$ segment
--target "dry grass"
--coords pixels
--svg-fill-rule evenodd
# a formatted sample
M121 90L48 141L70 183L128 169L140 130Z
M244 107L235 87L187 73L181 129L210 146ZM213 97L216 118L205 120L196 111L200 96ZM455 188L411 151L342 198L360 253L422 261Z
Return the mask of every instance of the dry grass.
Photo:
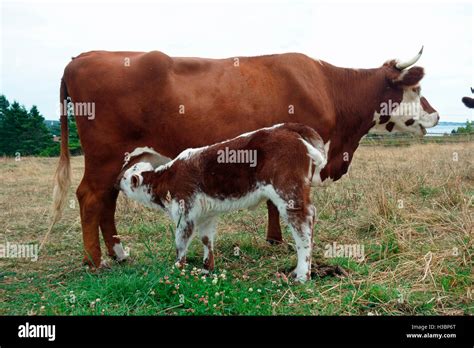
M349 174L332 186L314 189L314 200L319 216L316 232L314 259L319 264L337 264L349 271L345 278L318 279L302 287L296 285L283 293L278 293L275 313L294 314L420 314L473 314L472 285L474 168L473 164L474 142L461 144L430 144L405 147L362 147L357 151ZM4 158L0 160L0 242L31 243L40 242L47 229L53 174L57 159L39 158L23 158L19 161ZM70 194L71 203L53 232L45 249L41 252L38 262L16 259L0 259L0 298L15 299L13 289L24 294L46 291L42 285L53 291L59 286L67 288L69 280L85 272L80 265L82 257L82 242L78 206L72 188ZM273 247L265 243L266 211L262 206L256 211L234 212L223 217L219 225L217 267L224 265L240 279L254 283L274 279L274 274L295 262L295 254L286 245ZM120 196L117 213L118 228L125 245L130 247L134 256L132 267L140 267L150 242L155 249L169 251L172 244L168 228L170 221L161 214L141 207ZM334 243L364 245L366 258L361 262L342 258L328 259L322 256L324 245ZM84 168L82 157L74 157L72 161L74 190L78 185ZM0 313L26 313L32 310L33 298L17 311L0 299ZM241 247L243 257L236 261L231 256L235 244ZM190 254L196 254L196 264L201 252L196 242ZM290 294L298 301L280 302ZM291 236L285 232L284 238L291 244ZM315 295L298 295L307 290Z

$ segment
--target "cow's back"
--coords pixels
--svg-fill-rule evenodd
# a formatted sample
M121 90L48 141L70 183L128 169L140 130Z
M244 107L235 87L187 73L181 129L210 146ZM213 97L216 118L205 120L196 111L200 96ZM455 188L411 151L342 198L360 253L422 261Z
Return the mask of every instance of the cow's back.
M88 157L104 157L112 151L120 155L138 146L150 146L164 155L174 157L185 148L197 147L231 138L245 132L283 122L299 122L315 128L323 138L329 138L325 131L332 128L332 124L335 120L333 107L327 94L325 78L318 62L304 55L294 53L254 57L240 57L224 59L214 59L170 57L160 52L116 52L95 51L82 54L72 60L65 70L64 77L68 93L73 102L89 102L95 105L95 118L76 117L79 133L87 161Z

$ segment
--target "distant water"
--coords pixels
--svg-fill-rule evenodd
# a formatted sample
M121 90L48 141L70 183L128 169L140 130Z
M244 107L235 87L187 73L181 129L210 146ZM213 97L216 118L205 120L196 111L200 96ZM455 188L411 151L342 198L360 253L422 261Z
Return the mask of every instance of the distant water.
M458 127L462 127L465 126L465 123L449 122L440 122L436 127L430 128L427 129L428 135L434 133L438 133L445 134L443 133L451 134L451 131L458 128Z

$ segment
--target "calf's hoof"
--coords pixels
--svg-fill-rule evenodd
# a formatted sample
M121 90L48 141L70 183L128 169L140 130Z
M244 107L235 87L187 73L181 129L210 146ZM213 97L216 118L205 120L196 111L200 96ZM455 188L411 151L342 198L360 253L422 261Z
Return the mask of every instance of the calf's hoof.
M186 264L186 259L185 257L181 259L179 259L177 260L174 265L177 269L184 269L187 263Z
M304 283L308 280L310 279L310 275L307 274L309 273L297 273L296 271L292 271L289 275L289 278L293 279L296 282L300 283Z
M93 270L101 267L102 261L100 257L98 258L93 259L88 257L89 256L84 256L83 261L82 259L82 264L89 267L89 269Z
M129 259L130 255L130 250L128 247L124 248L123 247L121 243L116 243L113 248L114 254L110 256L119 263L125 262Z

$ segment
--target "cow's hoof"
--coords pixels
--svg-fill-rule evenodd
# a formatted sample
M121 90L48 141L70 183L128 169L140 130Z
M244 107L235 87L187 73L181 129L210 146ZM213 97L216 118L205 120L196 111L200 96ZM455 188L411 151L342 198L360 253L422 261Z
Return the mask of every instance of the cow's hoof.
M267 242L271 245L279 245L283 243L283 240L267 239Z
M107 270L111 269L111 266L107 260L102 260L99 267L98 266L98 270Z
M97 268L100 268L100 266L102 262L100 258L99 259L94 261L87 257L84 257L82 261L82 265L90 267L88 268L92 270L93 270Z

